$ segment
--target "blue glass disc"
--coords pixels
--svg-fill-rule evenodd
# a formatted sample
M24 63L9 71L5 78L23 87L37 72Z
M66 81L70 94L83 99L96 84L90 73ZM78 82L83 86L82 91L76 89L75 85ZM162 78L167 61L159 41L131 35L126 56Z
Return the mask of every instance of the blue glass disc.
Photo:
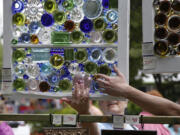
M81 31L85 32L83 33L88 33L92 31L93 27L93 22L89 19L85 19L81 21L80 26Z
M46 27L52 26L54 24L54 20L52 15L50 14L46 14L48 13L44 14L43 14L41 18L41 22L43 26L44 25Z
M21 36L21 41L25 43L29 43L30 41L30 34L26 33L23 33Z
M102 0L102 4L104 8L109 8L109 0Z
M37 22L31 22L29 26L30 32L35 33L33 32L37 32L36 31L39 27L39 23Z
M11 6L12 12L13 14L21 12L24 8L24 3L22 2L23 1L17 0L12 3L12 8Z

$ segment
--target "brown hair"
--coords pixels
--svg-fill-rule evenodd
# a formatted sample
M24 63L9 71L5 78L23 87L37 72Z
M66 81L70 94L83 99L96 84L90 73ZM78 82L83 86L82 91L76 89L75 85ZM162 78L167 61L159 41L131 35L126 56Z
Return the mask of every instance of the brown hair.
M146 93L154 96L163 97L161 93L157 90L149 90L151 91L147 91Z

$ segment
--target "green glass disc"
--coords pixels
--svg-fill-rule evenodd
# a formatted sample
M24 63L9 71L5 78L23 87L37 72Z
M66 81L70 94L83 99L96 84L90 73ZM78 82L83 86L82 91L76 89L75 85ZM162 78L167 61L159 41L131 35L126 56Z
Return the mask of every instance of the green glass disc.
M17 90L17 91L21 91L25 90L25 83L23 79L17 79L13 81L13 88Z

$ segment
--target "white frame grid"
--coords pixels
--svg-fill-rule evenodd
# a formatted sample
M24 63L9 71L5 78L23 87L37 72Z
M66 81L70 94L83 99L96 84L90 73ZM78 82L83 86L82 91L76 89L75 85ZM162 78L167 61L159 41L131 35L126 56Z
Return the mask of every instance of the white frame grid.
M27 47L34 47L36 46L26 45L19 45L13 46L11 45L12 33L12 17L11 8L12 0L5 0L3 1L4 13L4 29L3 27L4 32L3 59L3 88L2 88L4 96L22 97L31 98L42 98L46 99L53 98L72 97L72 93L63 94L61 93L54 93L46 92L48 93L36 92L12 92L12 82L11 78L6 76L8 71L8 74L11 74L11 68L12 48L14 47L16 48L21 47L19 48ZM118 0L118 10L119 16L118 29L118 67L123 74L125 75L127 82L129 82L129 34L130 14L130 0ZM94 95L90 95L90 98L94 100L124 100L124 98L118 98L106 95L100 94L92 94ZM38 45L35 47L40 48L44 48L44 47L48 48L57 47L61 48L61 46L42 45ZM77 45L71 45L71 47L75 47ZM87 45L90 46L92 44ZM112 47L116 47L114 46L112 45ZM93 46L94 48L94 43ZM83 47L88 47L87 46Z
M180 56L173 56L163 57L156 56L153 54L148 54L152 52L154 51L152 49L151 52L145 49L143 49L147 52L143 52L144 66L144 73L150 74L153 73L153 74L158 73L179 73L180 71ZM154 41L154 18L155 14L154 10L153 3L154 0L143 0L142 14L143 16L143 45L142 43L143 48L147 48L145 46L148 44L149 47L153 49ZM146 54L144 53L148 53Z

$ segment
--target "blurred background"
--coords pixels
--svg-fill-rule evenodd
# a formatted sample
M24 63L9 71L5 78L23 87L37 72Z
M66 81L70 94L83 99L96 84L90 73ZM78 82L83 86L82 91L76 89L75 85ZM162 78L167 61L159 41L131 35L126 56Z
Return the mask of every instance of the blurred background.
M131 0L131 14L130 19L131 17L130 28L130 60L129 58L130 65L129 69L130 73L130 85L131 85L145 92L152 89L158 89L163 96L175 102L180 99L180 74L160 74L146 75L142 73L142 57L141 53L142 33L142 0ZM65 104L64 104L59 100L45 100L41 99L37 100L31 100L23 99L16 101L9 99L5 99L3 103L4 108L6 113L68 113L77 113L72 108ZM34 123L14 122L8 122L13 128L15 135L21 135L22 128L24 131L23 135L29 135L31 132L31 135L42 135L41 130L43 129L40 127L48 126L47 123ZM3 3L2 5L3 0L0 0L0 74L1 74L2 62L3 53L2 49L3 45ZM138 114L142 110L138 106L130 102L129 102L126 114ZM94 105L98 106L96 101L94 101ZM1 75L0 76L0 83L2 80ZM124 18L119 18L122 19ZM1 82L0 85L1 87Z

